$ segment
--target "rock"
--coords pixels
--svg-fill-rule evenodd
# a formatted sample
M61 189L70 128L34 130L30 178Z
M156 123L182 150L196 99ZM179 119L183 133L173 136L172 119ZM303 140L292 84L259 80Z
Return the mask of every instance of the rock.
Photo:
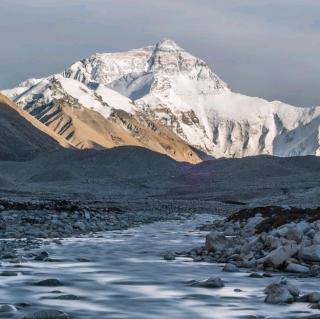
M91 260L87 258L83 257L80 257L75 259L78 261L81 262L91 262Z
M296 224L296 228L302 232L304 234L306 234L311 228L311 227L310 223L309 223L305 221L302 221Z
M316 233L314 229L310 229L306 234L306 236L310 238L311 239L313 239L315 237Z
M267 296L265 300L266 303L277 304L293 303L298 297L300 293L299 289L291 284L287 282L286 278L281 278L280 282L271 284L265 288L264 292Z
M257 264L256 260L254 259L249 260L245 259L240 262L240 267L247 268L255 268Z
M267 296L265 299L266 304L267 303L274 304L283 304L290 303L294 302L294 298L287 288L284 286L280 284L276 284L271 288L269 290Z
M314 245L307 247L303 246L300 250L299 254L300 258L306 261L316 262L320 262L320 244L316 244L318 245Z
M258 263L264 263L270 265L271 265L275 268L277 268L285 263L289 258L293 256L299 251L300 247L299 245L295 244L288 244L290 245L281 246L276 249L272 251L265 257L258 260Z
M163 255L164 260L170 261L175 260L176 257L174 253L172 252L168 252Z
M264 219L261 214L256 214L255 217L252 217L248 219L246 224L246 228L254 228L264 220Z
M12 276L18 276L18 273L14 271L4 271L0 273L0 276L7 276L5 277Z
M293 263L289 263L286 268L285 270L286 272L299 273L305 273L309 272L310 268L299 264Z
M320 292L313 292L311 293L310 293L306 296L308 297L308 301L311 303L315 303L320 302Z
M303 235L303 232L298 228L293 226L289 226L291 227L288 227L286 232L284 233L284 237L289 240L296 241L294 242L300 243L302 239Z
M281 246L281 240L277 237L270 235L268 236L267 237L265 243L266 246L272 250L273 250Z
M54 287L63 286L63 285L59 280L55 279L48 279L40 281L34 284L37 286L41 286Z
M31 304L23 302L21 302L14 305L17 309L23 309L31 306Z
M314 245L319 244L320 244L320 232L316 232L313 237L312 240L312 241Z
M210 252L221 251L225 249L229 246L230 242L230 239L226 237L222 234L218 232L214 231L211 231L206 237L206 242L205 244L206 250Z
M264 276L258 273L251 273L249 276L249 277L254 278L263 278Z
M220 279L222 278L216 277L212 277L204 281L199 282L195 281L191 282L191 286L207 288L220 288L224 287L224 282Z
M50 256L49 255L46 251L45 251L43 251L39 253L34 259L34 260L38 261L42 261Z
M234 292L242 292L242 290L238 288L234 289Z
M239 270L239 268L235 265L231 263L227 263L227 265L226 263L223 269L224 272L238 272Z
M29 315L24 316L23 319L70 319L70 317L65 313L61 311L55 310L42 310Z
M251 240L243 245L242 244L241 250L240 248L241 253L246 254L250 253L250 252L259 250L263 249L263 245L264 246L260 239L260 235L259 237L256 237Z

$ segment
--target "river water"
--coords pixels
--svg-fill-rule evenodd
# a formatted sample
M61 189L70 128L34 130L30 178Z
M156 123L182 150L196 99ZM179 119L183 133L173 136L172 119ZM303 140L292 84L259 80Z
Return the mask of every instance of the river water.
M29 303L29 307L5 315L0 318L20 318L27 313L31 313L40 309L56 309L64 311L75 319L100 319L104 318L123 319L149 319L168 318L172 319L237 318L305 318L312 314L320 314L319 310L311 310L307 304L298 303L288 306L265 305L263 291L268 284L277 279L280 275L269 278L249 278L246 271L238 273L225 273L221 271L222 266L202 262L197 263L185 258L178 258L174 261L165 261L160 255L165 252L187 250L203 243L205 232L196 231L195 227L210 221L215 217L207 215L196 215L193 220L159 222L121 231L106 232L92 237L69 239L64 240L62 245L50 244L45 248L56 262L24 262L19 265L6 263L2 265L2 270L19 271L18 277L0 277L0 302L8 304ZM188 286L188 281L206 279L212 276L220 276L225 282L225 287L220 289L207 289ZM319 279L303 279L291 278L291 283L297 285L305 292L319 290ZM33 282L54 277L64 284L60 287L34 287ZM72 294L78 296L80 300L59 300L54 298L64 294ZM243 292L233 292L237 287Z

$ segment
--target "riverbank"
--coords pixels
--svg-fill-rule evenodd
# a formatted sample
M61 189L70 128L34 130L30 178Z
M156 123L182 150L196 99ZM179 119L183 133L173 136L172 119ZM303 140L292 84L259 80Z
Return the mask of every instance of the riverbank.
M0 204L0 260L20 261L32 249L38 248L47 240L58 241L63 238L81 237L101 232L120 230L124 230L142 225L162 221L191 219L195 214L204 213L225 216L228 212L237 209L232 205L191 201L165 201L149 200L130 202L124 200L108 202L104 201L46 200L34 200L26 201L7 200L1 199Z
M206 237L204 245L186 253L196 261L204 261L214 263L227 263L226 271L236 271L240 268L248 268L254 271L259 271L296 273L302 276L320 277L320 208L306 209L291 207L269 206L243 209L222 220L217 220L211 225L206 225L201 228L210 232Z
M178 319L186 318L215 319L218 311L221 319L242 318L269 318L271 313L273 318L312 318L319 310L309 308L308 303L296 303L285 306L269 305L264 303L265 296L263 290L272 282L280 280L282 273L274 273L273 277L253 278L249 276L251 272L228 273L223 271L223 265L202 262L194 263L191 258L179 256L173 261L165 261L162 256L169 251L187 251L201 244L207 232L200 230L201 225L211 225L218 216L203 214L197 214L188 218L172 221L164 221L141 225L124 230L117 230L88 235L77 238L68 238L58 242L44 238L44 244L40 249L30 250L27 258L18 262L2 261L2 271L11 276L1 276L0 292L3 296L1 304L11 307L12 311L3 312L7 318L17 319L26 318L39 318L40 311L43 319L49 310L59 318L94 319L99 318L159 319L166 317ZM291 277L290 282L301 290L301 294L316 291L319 282L306 278ZM211 277L220 277L224 284L222 288L206 288L189 285L191 281L201 282ZM41 260L45 255L44 250L49 256ZM31 317L36 313L38 317Z

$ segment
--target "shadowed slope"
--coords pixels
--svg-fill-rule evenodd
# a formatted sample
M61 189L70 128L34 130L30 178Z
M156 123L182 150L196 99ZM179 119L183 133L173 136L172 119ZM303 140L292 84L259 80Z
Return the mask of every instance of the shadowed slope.
M56 134L52 132L44 125L28 114L28 113L21 110L12 102L7 98L0 94L0 160L22 160L30 158L44 151L51 151L59 149L59 143L64 146L68 146L67 142Z

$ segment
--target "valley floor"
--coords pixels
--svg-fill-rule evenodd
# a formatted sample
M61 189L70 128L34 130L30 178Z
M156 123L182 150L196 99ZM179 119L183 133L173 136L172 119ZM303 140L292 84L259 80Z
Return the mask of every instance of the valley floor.
M178 257L175 261L164 261L162 255L169 251L187 250L203 244L206 232L194 231L197 226L229 215L243 208L271 205L306 207L319 207L320 189L320 160L316 157L279 158L266 156L240 159L220 159L193 165L173 161L165 156L142 149L126 147L98 152L94 151L82 152L64 151L22 162L0 162L0 244L2 268L0 291L3 297L2 303L10 306L2 309L8 318L19 318L43 309L55 309L70 314L72 318L161 318L216 318L219 308L219 318L247 318L251 317L274 318L306 318L316 311L301 303L285 307L264 305L263 300L263 289L273 278L249 278L245 270L235 274L221 274L221 266L204 262L195 263L189 258ZM219 276L225 280L225 288L214 290L188 286L188 280L201 280L213 276ZM307 292L317 288L318 280L293 277L293 283ZM66 319L65 314L53 313L52 318ZM30 316L25 318L48 318L47 312L35 317ZM45 279L57 279L52 281L36 284ZM242 289L238 293L233 289Z

